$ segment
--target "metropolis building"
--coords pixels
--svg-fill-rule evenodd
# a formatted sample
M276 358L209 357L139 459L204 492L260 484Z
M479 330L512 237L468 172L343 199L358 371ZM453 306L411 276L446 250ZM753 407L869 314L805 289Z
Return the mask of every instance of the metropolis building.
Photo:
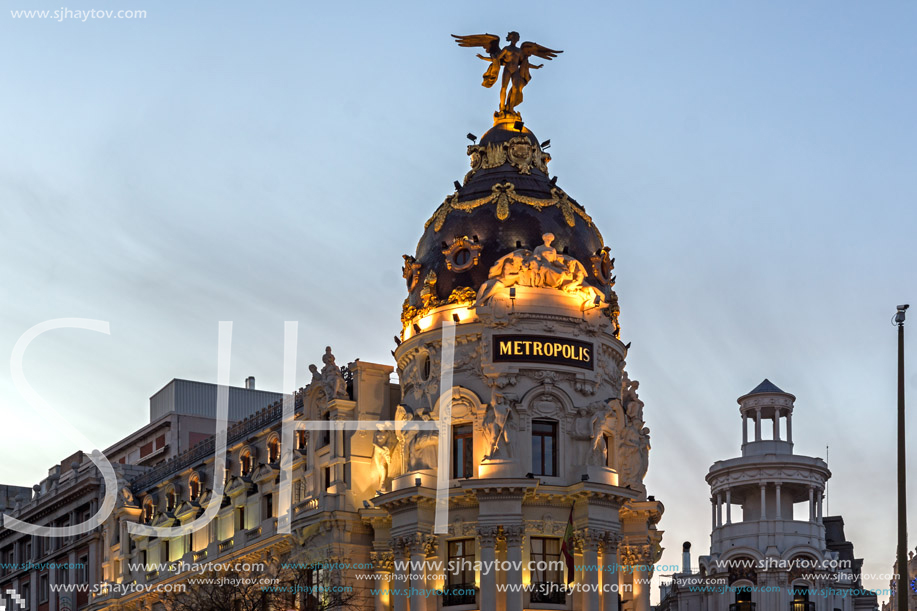
M621 340L612 251L583 205L566 193L549 171L550 154L515 112L498 112L492 128L467 148L471 170L422 226L416 250L402 257L406 296L398 325L393 366L356 360L341 368L328 347L309 384L294 394L295 421L327 423L324 429L296 430L290 447L283 431L283 402L271 397L262 410L239 410L227 432L227 462L215 465L214 438L174 436L162 444L138 432L115 445L119 488L116 507L103 525L83 540L54 543L8 531L0 532L0 554L32 563L85 557L88 570L3 570L0 588L16 590L29 611L90 610L158 611L171 608L170 598L142 587L188 582L196 564L244 562L276 576L289 561L305 566L329 565L296 576L301 582L351 588L347 597L310 592L292 594L282 608L303 610L350 609L381 611L520 611L524 609L650 611L649 579L662 551L658 523L665 508L645 487L650 445L643 404L625 366L628 346ZM5 513L74 522L98 507L104 490L88 461L79 457L57 468L57 479L38 492L12 488ZM214 502L220 507L214 520L187 536L157 537L131 534L128 523L171 528L197 519ZM154 407L159 418L178 414L213 423L213 409L178 402L163 406L161 396ZM49 591L48 583L102 584L96 591L66 599ZM290 452L291 507L281 506L281 462ZM291 532L285 535L277 522L287 515ZM347 422L371 423L360 429L333 425ZM447 419L449 429L422 426ZM437 489L445 488L445 506L437 503ZM446 528L434 528L445 507ZM212 405L211 394L202 393L199 404ZM463 567L458 571L435 570L436 565ZM246 611L245 601L235 601L230 608ZM24 604L6 597L7 608Z

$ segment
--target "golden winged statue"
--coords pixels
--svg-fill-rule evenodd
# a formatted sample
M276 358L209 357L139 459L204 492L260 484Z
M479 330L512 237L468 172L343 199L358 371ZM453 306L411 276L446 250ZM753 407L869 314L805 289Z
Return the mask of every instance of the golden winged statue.
M528 60L533 55L548 61L564 51L550 49L534 42L523 42L520 46L516 46L520 39L519 34L514 31L508 33L506 40L510 43L501 49L499 36L490 34L466 35L452 35L460 47L481 47L487 52L486 56L478 53L477 57L490 63L483 77L483 87L491 88L497 80L502 65L503 69L500 96L500 108L495 114L496 119L520 119L520 114L514 110L523 100L523 89L531 78L530 70L541 68L544 64L533 64Z

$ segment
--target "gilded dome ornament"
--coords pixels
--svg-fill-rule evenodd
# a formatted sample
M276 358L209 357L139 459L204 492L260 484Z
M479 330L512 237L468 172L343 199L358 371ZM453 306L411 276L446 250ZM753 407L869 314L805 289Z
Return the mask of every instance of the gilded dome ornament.
M495 113L495 123L508 120L518 120L522 117L514 108L523 102L523 89L531 79L531 70L541 68L544 64L534 64L529 61L532 56L547 60L551 60L564 51L550 49L537 43L527 41L517 47L520 37L517 32L512 31L507 34L506 41L510 43L501 49L499 36L490 34L468 35L452 35L459 46L467 48L479 47L484 49L488 55L477 54L477 57L490 63L483 76L482 86L490 89L500 78L501 82L499 108Z

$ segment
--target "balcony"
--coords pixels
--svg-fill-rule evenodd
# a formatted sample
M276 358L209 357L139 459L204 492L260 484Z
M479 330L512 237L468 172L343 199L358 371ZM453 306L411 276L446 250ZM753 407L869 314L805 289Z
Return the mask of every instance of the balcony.
M806 601L790 601L790 611L815 611L815 603Z
M476 600L477 590L474 584L464 584L460 585L451 585L443 591L442 598L442 607L462 605L472 605L476 604Z
M730 604L729 611L755 611L756 607L756 603L750 602L737 602L739 603Z

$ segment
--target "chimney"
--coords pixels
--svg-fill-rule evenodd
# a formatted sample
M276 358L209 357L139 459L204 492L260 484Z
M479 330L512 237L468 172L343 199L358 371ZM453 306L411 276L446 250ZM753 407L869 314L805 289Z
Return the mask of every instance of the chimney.
M691 573L691 556L690 551L691 547L691 543L686 541L683 545L682 573Z
M255 378L254 376L250 376L246 378L245 383L245 388L250 390L254 390L255 388Z

